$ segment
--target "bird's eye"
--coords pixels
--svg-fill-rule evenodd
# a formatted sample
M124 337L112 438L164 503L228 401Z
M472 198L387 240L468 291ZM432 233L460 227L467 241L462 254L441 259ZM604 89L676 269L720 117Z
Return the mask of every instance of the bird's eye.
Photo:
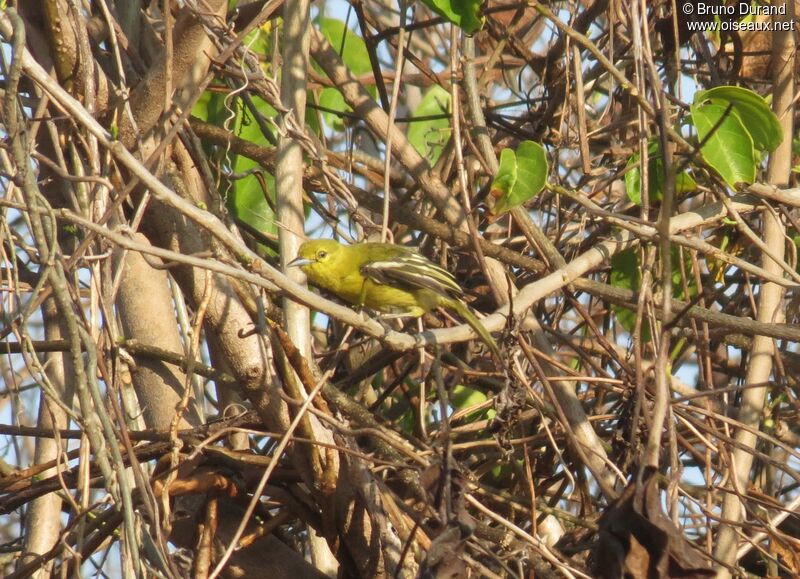
M323 250L320 250L317 254L317 260L319 260L323 259L327 256L327 252Z

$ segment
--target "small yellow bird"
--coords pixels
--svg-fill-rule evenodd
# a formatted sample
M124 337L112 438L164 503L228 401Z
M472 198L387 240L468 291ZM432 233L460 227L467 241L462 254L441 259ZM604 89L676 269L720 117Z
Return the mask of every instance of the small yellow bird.
M464 293L453 276L412 249L403 246L381 243L363 243L347 246L329 238L304 242L299 249L298 256L288 266L300 266L312 284L355 306L364 306L382 313L398 316L418 317L438 307L449 309L462 317L490 348L499 359L500 353L496 343L484 326L459 298Z

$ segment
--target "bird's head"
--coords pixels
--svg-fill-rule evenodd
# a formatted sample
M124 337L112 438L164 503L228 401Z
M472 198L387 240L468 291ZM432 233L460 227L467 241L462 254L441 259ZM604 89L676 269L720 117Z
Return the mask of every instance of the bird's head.
M298 257L289 263L288 266L293 267L300 267L312 281L318 283L321 277L326 277L331 271L335 269L335 265L345 247L335 240L329 239L321 239L304 242L300 247L298 253Z

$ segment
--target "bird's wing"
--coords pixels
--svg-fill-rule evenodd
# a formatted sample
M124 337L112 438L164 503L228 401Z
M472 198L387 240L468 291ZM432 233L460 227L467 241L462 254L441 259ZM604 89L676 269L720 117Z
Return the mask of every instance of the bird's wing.
M436 265L421 255L411 251L405 251L388 259L377 260L365 264L361 269L362 274L377 283L389 285L400 285L412 288L426 288L443 295L451 294L460 295L464 292L454 278L448 271Z

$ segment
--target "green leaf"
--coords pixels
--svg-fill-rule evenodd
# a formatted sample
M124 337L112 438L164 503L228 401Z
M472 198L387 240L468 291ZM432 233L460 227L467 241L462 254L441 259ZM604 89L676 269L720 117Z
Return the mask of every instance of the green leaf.
M727 183L732 186L739 182L750 183L754 182L758 162L751 135L732 108L712 103L691 106L692 121L697 130L699 140L704 144L700 150L705 161L718 172Z
M366 44L362 38L342 21L337 19L323 17L318 19L318 23L323 34L337 53L341 56L344 63L354 75L359 76L371 72L372 68ZM319 97L319 104L326 109L330 109L334 112L323 111L323 117L325 121L333 130L340 131L344 129L345 125L341 115L337 115L336 112L348 112L352 109L346 104L344 98L337 89L329 87L322 90ZM370 91L374 97L376 87L370 87Z
M676 195L684 194L693 191L697 188L697 183L690 174L685 171L682 171L676 175L675 190Z
M663 185L665 178L665 171L660 144L657 139L652 139L648 146L648 194L650 201L663 199ZM625 174L626 191L630 200L637 205L641 205L641 179L640 154L637 152L632 155L626 165L628 169ZM675 190L676 195L684 194L696 189L697 184L690 174L682 170L676 177Z
M611 260L611 269L610 282L612 286L630 290L635 292L639 290L641 279L637 253L635 249L628 249L613 256ZM612 310L619 322L625 330L632 334L635 328L636 312L623 306L612 305ZM642 340L649 341L649 328L643 323L642 330Z
M221 183L221 192L231 213L236 217L262 232L269 233L277 232L274 212L266 200L265 195L274 196L274 177L263 171L261 175L268 191L264 191L262 183L256 175L250 175L229 183L225 181ZM265 137L256 121L240 99L236 98L229 99L226 105L225 96L207 90L198 101L192 111L193 115L217 126L229 126L238 137L260 146L271 147L269 140ZM258 163L244 156L229 154L223 162L233 173L242 173L258 167ZM278 113L270 106L256 95L252 99L258 111L266 118L273 118ZM226 152L209 148L205 151L209 154L215 153L221 157ZM234 118L229 120L232 113Z
M482 404L489 398L483 391L459 384L452 389L450 396L450 402L453 408L457 410L462 410ZM491 419L495 417L495 411L490 407L474 413L470 415L472 419L486 418Z
M525 203L540 193L544 187L549 169L545 149L539 144L532 141L523 141L517 148L516 152L510 149L501 150L500 166L491 186L491 192L496 201L492 209L492 215L498 215Z
M636 250L632 249L627 249L613 256L611 262L611 271L610 282L613 287L617 287L633 291L638 291L641 281L638 259Z
M237 217L260 231L273 233L277 232L274 212L266 200L267 194L274 199L274 176L262 171L261 175L267 190L265 191L259 178L253 174L233 182L229 191L222 190L223 195L227 194L226 202L232 213ZM262 132L258 124L248 111L244 111L241 104L232 126L236 135L247 141L265 147L272 146ZM240 155L234 155L231 160L231 170L235 173L242 173L260 166L257 162ZM253 95L253 100L258 111L267 118L275 117L277 113L272 107L258 97Z
M611 260L611 269L610 282L611 286L638 292L641 286L641 270L638 251L634 249L628 249L613 256ZM671 271L673 297L679 299L689 299L684 294L683 285L681 279L680 250L678 246L671 245ZM632 334L635 328L636 316L635 311L625 307L612 305L612 309L622 327ZM689 297L697 296L697 285L692 277L687 284ZM648 325L643 323L641 330L642 341L650 341L650 333ZM684 252L684 268L687 272L691 272L691 258L688 252Z
M207 122L212 122L211 119L221 104L221 100L213 91L206 90L196 102L192 110L192 116L193 116Z
M450 107L451 97L450 93L438 85L434 85L427 92L413 114L413 118L428 117L442 117L411 122L407 132L408 140L417 151L428 160L431 165L435 164L441 154L444 146L450 138L451 131L450 118Z
M498 171L491 185L491 191L496 192L500 195L508 195L512 190L517 180L517 162L515 152L511 149L503 149L501 152Z
M276 28L275 24L271 21L267 21L263 25L249 33L245 39L243 44L248 47L248 50L263 57L261 65L264 70L268 70L271 63L270 58L272 54L273 40Z
M323 17L317 20L322 32L342 59L345 64L354 74L359 75L370 73L372 69L365 41L354 31L347 27L346 23L337 19Z
M693 106L706 102L726 107L730 104L752 139L755 149L762 151L773 151L779 146L783 139L783 130L777 117L763 97L747 89L733 86L721 86L696 93Z
M641 157L641 153L637 152L631 156L626 164L626 170L624 178L627 195L631 201L637 205L641 205L642 201L641 188L641 169L639 165ZM655 162L653 155L652 147L648 147L648 158L649 156L648 168L651 176L648 180L648 199L653 200L659 200L664 196L660 186L660 182L652 177Z
M343 96L337 89L330 87L326 87L319 92L318 103L322 110L322 117L327 125L335 131L343 131L345 128L344 116L336 113L343 113L350 112L352 109L347 105Z
M432 10L458 26L467 34L471 35L482 27L484 20L480 13L482 0L422 0L422 2Z
M488 399L485 393L479 390L460 384L454 387L450 396L450 400L454 408L460 410L481 404Z

